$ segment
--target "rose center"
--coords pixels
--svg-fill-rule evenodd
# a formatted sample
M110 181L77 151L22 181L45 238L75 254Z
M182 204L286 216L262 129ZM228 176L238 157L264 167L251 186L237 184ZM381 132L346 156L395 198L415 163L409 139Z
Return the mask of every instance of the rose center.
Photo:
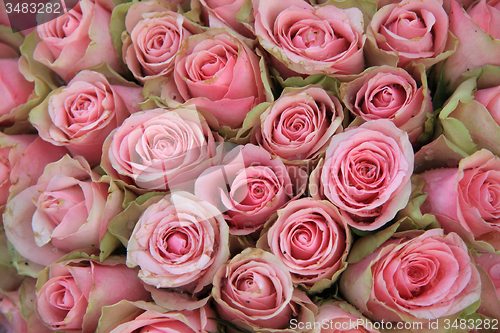
M179 255L183 255L189 252L189 238L185 233L181 232L175 232L175 233L168 235L166 239L165 240L166 247L166 251L172 253Z

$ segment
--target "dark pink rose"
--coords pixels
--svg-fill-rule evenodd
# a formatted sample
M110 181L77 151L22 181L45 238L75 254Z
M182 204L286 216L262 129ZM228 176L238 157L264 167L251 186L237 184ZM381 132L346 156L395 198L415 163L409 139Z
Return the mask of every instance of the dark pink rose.
M294 288L290 273L284 265L272 254L259 249L248 248L234 257L219 269L214 279L214 285L212 292L216 305L217 312L221 318L229 321L239 327L255 332L261 332L266 333L279 331L284 333L299 332L304 332L304 330L295 330L287 329L292 318L296 318L300 321L313 321L316 308L305 294L298 289Z
M36 127L41 138L55 145L65 146L73 156L81 155L93 166L98 165L101 159L103 142L113 129L117 128L131 113L141 110L138 104L142 101L142 88L126 82L120 82L124 85L111 85L105 76L97 72L84 70L79 73L70 81L66 87L62 87L51 92L44 102L31 111L29 120Z
M189 37L176 57L173 80L163 88L161 95L169 103L173 102L194 105L205 117L213 129L217 129L221 126L228 126L232 128L237 128L241 126L247 114L254 107L261 102L270 101L273 97L265 90L259 63L260 57L256 55L252 49L253 45L247 45L248 40L225 29L214 29Z
M81 0L70 10L66 13L37 27L37 36L39 41L34 51L33 58L52 69L68 83L79 71L100 65L105 62L116 71L121 72L121 69L111 36L109 26L111 18L111 13L115 5L111 0Z
M366 256L362 260L347 267L340 279L340 289L346 300L371 319L377 321L424 321L428 321L459 314L466 308L479 300L481 295L481 282L479 274L469 255L467 247L461 238L455 233L445 235L443 229L432 229L426 232L414 231L398 233L384 243L373 253Z
M425 182L422 192L428 195L421 212L435 215L443 228L448 232L452 231L456 232L468 242L480 241L485 242L496 250L500 250L500 159L487 150L483 149L461 160L458 168L444 168L427 171L419 175Z
M410 141L415 144L418 138L424 131L424 124L429 113L433 113L432 103L424 72L422 74L424 81L420 88L412 76L402 69L386 66L382 66L366 70L359 78L347 83L342 83L340 90L341 98L348 109L356 116L366 121L381 119L388 119L401 129L408 133Z
M309 198L303 198L298 200L289 202L284 208L278 210L277 219L271 219L272 225L268 231L262 235L258 242L258 246L269 250L285 265L292 275L292 281L305 287L313 292L320 291L334 283L340 274L347 266L347 255L351 246L352 238L348 224L335 207L327 201L320 201Z
M411 185L410 178L412 174L414 161L413 150L406 132L399 130L390 120L380 119L367 122L358 127L348 128L344 132L334 136L326 152L324 161L320 163L310 176L309 190L313 198L320 199L327 199L338 207L350 226L363 230L375 230L381 227L394 218L397 212L406 206L411 192Z
M367 29L368 45L372 48L380 50L382 54L390 54L398 57L398 66L402 67L413 61L420 62L424 59L434 59L435 61L426 60L428 66L442 59L435 59L445 50L448 34L449 21L448 16L441 3L437 0L426 0L420 1L406 0L401 2L385 5L376 12ZM368 62L376 62L376 57L369 53Z
M148 80L161 76L169 76L173 70L175 58L183 42L191 35L202 32L201 28L196 26L186 18L180 14L176 13L173 8L166 3L150 1L134 3L128 10L125 20L125 24L127 29L127 33L124 37L123 48L123 59L125 63L131 71L136 79L143 83Z
M271 215L292 198L293 194L291 179L283 162L277 157L272 157L266 150L251 144L243 146L237 146L226 155L219 166L210 167L199 176L195 184L195 193L197 197L214 205L224 214L232 235L245 235L261 229Z
M47 267L38 278L37 287L36 308L39 316L46 326L56 331L90 333L95 332L101 313L102 307L111 305L123 300L135 301L149 299L149 293L145 290L137 276L137 271L128 267L118 258L109 258L103 263L88 259L71 259L53 264Z
M282 158L285 164L298 165L306 165L315 160L326 150L332 136L342 130L342 123L344 116L343 109L338 98L329 95L323 88L311 86L306 88L287 88L278 99L269 106L260 117L260 130L257 135L257 141L269 152Z
M175 288L197 293L211 283L218 268L229 259L229 229L222 215L215 207L187 192L181 191L175 191L146 209L135 226L127 246L127 265L131 267L140 266L139 277L146 283L159 288Z
M191 190L195 180L208 167L219 164L222 158L223 140L217 133L212 133L206 121L195 109L183 108L170 110L158 109L135 113L124 121L122 125L111 133L106 140L103 147L103 157L101 163L104 170L115 179L121 179L128 183L143 189L165 190L179 188Z
M500 39L500 0L480 0L475 2L467 12L472 20L476 23L487 33L496 39Z
M255 33L261 45L273 56L290 69L298 73L310 75L314 74L343 75L360 73L364 67L363 48L365 41L362 12L356 8L340 9L332 5L318 6L313 6L302 0L278 1L271 2L262 0L254 0Z
M71 251L80 250L89 253L98 252L100 243L107 229L108 222L122 210L123 192L108 182L104 181L98 182L100 176L91 170L87 162L81 157L72 158L65 156L59 161L49 164L34 186L29 187L21 192L9 201L3 218L7 237L19 253L24 257L40 265L49 265Z

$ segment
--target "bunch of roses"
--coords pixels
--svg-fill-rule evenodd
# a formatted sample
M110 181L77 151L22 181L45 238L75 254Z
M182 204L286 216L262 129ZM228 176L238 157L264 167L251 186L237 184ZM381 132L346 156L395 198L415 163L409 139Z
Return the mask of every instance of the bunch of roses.
M347 332L498 332L500 315L500 13L499 0L359 0L355 1L255 0L151 0L141 1L79 0L62 15L29 31L13 32L4 9L0 6L0 261L0 332L186 332L314 333Z

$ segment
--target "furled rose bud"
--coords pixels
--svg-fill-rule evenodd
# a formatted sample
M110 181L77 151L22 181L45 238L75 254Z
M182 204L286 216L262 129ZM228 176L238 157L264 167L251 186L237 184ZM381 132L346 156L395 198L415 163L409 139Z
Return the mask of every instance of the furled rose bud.
M261 229L271 215L292 198L293 192L291 180L286 168L280 158L272 157L266 150L251 144L243 146L237 146L227 154L219 166L210 167L199 176L195 184L195 193L197 197L213 204L224 214L232 235L246 235Z
M278 211L277 218L270 220L272 225L268 231L261 236L257 245L265 249L269 248L272 253L285 265L292 275L292 280L295 284L299 284L314 292L320 291L334 283L340 274L347 266L347 256L352 240L350 230L345 220L334 206L327 201L320 201L309 198L305 198L289 202L286 206Z
M287 329L291 319L295 318L302 322L312 322L316 308L304 293L298 289L294 289L290 273L284 265L272 254L259 249L249 248L232 258L230 262L220 268L215 277L212 292L216 305L217 312L222 319L227 320L239 327L255 332L304 332L304 329L295 330Z
M206 118L212 128L217 129L221 126L228 126L232 128L239 128L252 108L262 102L269 101L273 98L265 89L259 65L260 57L256 55L252 49L253 45L247 45L249 41L227 29L213 28L201 34L194 35L188 38L176 57L173 78L162 90L161 97L169 103L184 103L195 106Z
M62 77L64 81L69 82L79 71L100 65L105 62L116 71L120 73L121 69L111 36L109 26L111 18L111 12L115 5L111 0L81 0L68 12L56 18L38 26L36 31L39 40L33 55L34 59L49 67Z
M366 256L358 262L349 265L341 276L340 283L340 290L346 300L371 319L377 321L419 321L426 322L453 315L458 315L465 309L480 299L481 289L481 282L479 274L471 260L467 247L461 238L455 232L445 235L443 229L432 229L426 232L414 231L398 233L378 247L374 252Z
M110 258L102 263L88 259L71 259L49 265L39 276L37 286L36 308L39 316L46 326L56 331L89 333L94 332L97 327L102 307L114 304L122 300L128 300L133 301L149 299L149 293L145 290L137 276L137 271L127 267L119 258Z
M140 266L139 277L146 283L161 288L175 288L196 293L211 283L218 268L229 259L229 229L222 215L214 206L197 198L188 192L178 191L170 194L158 202L148 207L142 215L136 225L128 243L127 252L127 265L131 267Z
M269 152L282 158L285 164L298 165L307 165L316 160L325 151L332 136L342 130L342 122L344 117L343 109L337 97L329 95L323 88L311 86L304 88L286 88L280 97L265 110L260 117L260 127L256 140Z
M273 56L290 69L298 73L309 75L313 74L344 75L360 73L364 67L363 48L366 38L363 32L363 13L357 8L340 9L332 5L318 6L313 6L302 0L280 0L272 2L260 0L254 0L255 33L263 47Z
M113 129L118 127L132 113L140 110L139 104L142 100L142 89L124 80L118 80L122 85L110 84L105 76L97 72L85 70L77 74L66 86L52 91L42 104L32 110L30 114L30 122L36 127L41 138L55 145L65 146L73 156L81 155L93 166L98 165L101 159L103 142Z
M398 211L406 206L411 192L411 184L410 180L413 170L414 159L413 150L406 132L400 130L391 121L384 119L380 119L367 122L358 127L348 128L344 132L334 136L326 152L325 158L310 175L309 191L314 199L327 199L338 207L350 226L363 230L375 230L381 227L393 219Z
M448 31L449 23L448 16L439 0L425 0L421 1L405 0L401 2L385 5L376 12L367 29L367 60L371 66L384 64L395 65L403 67L412 61L424 63L428 67L442 60L448 38ZM391 60L396 58L396 64Z
M3 218L7 237L21 255L37 264L49 265L71 251L80 250L89 253L94 253L99 250L100 243L106 231L108 222L122 210L123 192L108 182L104 181L98 182L100 176L91 170L87 162L81 156L73 159L66 155L59 161L49 164L38 180L37 184L24 190L9 201Z
M175 58L183 42L192 34L201 33L201 29L195 25L182 15L175 12L171 5L167 3L152 1L147 1L143 2L138 2L131 5L125 18L125 22L127 33L124 37L123 48L123 60L133 74L136 79L143 83L148 80L161 76L166 76L170 75L173 69Z
M366 70L359 78L347 83L342 83L340 90L341 98L348 109L356 116L366 121L381 119L388 119L401 129L408 133L410 141L415 144L419 136L424 130L424 124L429 113L433 113L432 101L426 80L425 71L422 71L422 83L419 87L413 77L404 70L388 66L381 66Z
M210 166L219 164L222 158L223 140L217 133L212 133L206 121L195 109L185 108L173 109L175 110L156 109L135 113L124 121L122 125L109 135L104 144L101 164L104 170L115 179L121 179L128 183L143 189L158 190L178 189L191 190L197 177Z

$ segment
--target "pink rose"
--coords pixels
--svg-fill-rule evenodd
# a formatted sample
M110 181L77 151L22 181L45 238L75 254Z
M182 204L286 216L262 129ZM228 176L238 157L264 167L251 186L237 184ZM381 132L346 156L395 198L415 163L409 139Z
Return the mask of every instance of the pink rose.
M52 91L42 104L32 110L29 120L36 127L41 138L55 145L65 146L73 156L81 155L93 166L98 165L101 159L103 142L113 129L117 128L131 113L141 110L138 103L142 101L142 88L138 87L123 80L122 85L112 85L105 76L97 72L84 70L76 75L66 86Z
M474 92L474 99L480 103L484 105L489 112L496 123L500 125L500 86L493 87L484 89L479 89Z
M259 249L248 248L234 257L225 265L220 268L215 277L212 292L216 305L217 312L222 319L227 320L239 327L254 332L274 332L278 328L282 333L303 332L305 330L293 330L287 329L292 318L305 322L312 321L316 308L305 294L298 289L294 289L290 273L284 265L272 254Z
M109 0L81 0L70 10L66 13L37 27L38 42L33 55L34 59L49 67L68 83L79 71L100 65L105 62L116 71L121 72L119 61L111 37L109 26L114 3Z
M196 293L211 283L218 268L229 259L229 229L220 212L212 205L199 199L186 191L173 192L158 202L148 207L135 226L127 246L127 265L131 267L140 266L139 277L146 283L161 288L177 288Z
M76 332L89 333L94 332L97 327L102 307L111 305L122 300L148 300L149 294L143 287L136 275L137 271L127 267L118 259L107 258L109 259L101 263L90 259L72 259L50 265L42 273L38 278L37 289L36 307L39 316L46 326L54 330L66 332Z
M367 325L363 325L362 323L369 323L368 319L362 316L358 310L347 302L339 301L330 301L321 304L318 309L318 313L315 318L315 322L321 323L323 327L321 328L315 326L311 333L339 333L343 332L354 333L378 333L379 331Z
M80 250L89 253L98 252L100 243L107 229L108 222L122 210L123 192L108 182L103 181L97 182L100 176L93 172L87 162L80 157L73 159L66 155L59 161L49 164L38 180L37 184L24 190L9 201L3 218L7 237L22 256L40 265L49 265L71 251Z
M369 53L373 48L378 56L370 54L367 58L372 65L380 65L378 58L387 58L387 54L398 57L397 66L403 67L412 61L426 63L426 68L443 59L437 57L445 50L448 37L449 18L441 3L437 0L425 0L421 1L405 0L398 3L389 4L379 9L375 14L367 29Z
M65 155L68 151L63 147L58 147L44 141L35 135L8 135L0 132L0 206L6 204L9 197L13 197L26 188L35 185L42 174L46 165L57 161Z
M291 272L293 283L303 285L312 292L320 291L334 283L340 274L347 266L347 256L352 240L350 230L345 220L334 206L327 201L318 201L311 198L305 198L289 202L285 207L279 210L277 219L271 219L273 226L258 240L258 246L271 251L287 268Z
M171 10L175 10L166 3L147 1L135 3L129 8L125 19L125 23L127 30L122 48L123 52L123 59L125 63L131 71L136 79L143 83L148 80L161 76L166 76L170 75L173 69L175 58L183 42L191 35L202 32L201 28L196 26L182 15Z
M500 39L500 0L480 0L475 2L471 8L467 11L471 19L476 23L487 33L496 39Z
M248 112L259 103L272 100L272 96L264 89L264 85L259 64L260 58L241 36L234 35L227 29L210 29L202 34L194 35L188 38L183 47L176 57L173 79L163 89L161 95L169 103L174 102L194 105L202 113L213 128L217 129L221 126L228 126L232 128L237 128L241 126Z
M344 75L360 73L364 67L363 48L365 41L362 12L356 8L340 9L332 5L318 6L312 6L303 0L277 1L271 2L260 0L254 0L255 32L261 44L267 51L290 69L298 73L309 75L313 74Z
M422 207L422 212L435 215L443 228L448 232L452 231L457 233L468 242L480 241L484 245L488 246L487 250L500 250L500 195L500 159L487 150L483 149L461 160L458 168L444 168L427 171L419 175L425 182L422 192L428 196Z
M288 201L293 195L291 179L281 159L272 157L266 150L254 145L248 144L244 146L237 146L226 155L220 166L210 167L199 176L195 184L195 193L197 197L214 205L223 213L233 235L246 235L261 229L270 216Z
M404 70L388 66L382 66L366 70L359 78L347 83L342 83L340 90L340 96L347 108L356 116L366 121L381 119L388 119L401 129L407 132L412 143L416 145L418 137L424 132L424 124L429 113L433 113L432 102L426 80L425 71L422 72L422 83L419 88L414 78Z
M480 299L481 283L479 274L472 262L465 244L457 234L451 233L445 236L443 229L432 229L425 232L413 231L396 234L382 245L373 253L365 257L360 261L348 266L340 278L340 289L346 300L371 319L377 321L420 321L424 322L453 315L458 315L465 309Z
M135 113L124 121L122 125L109 135L104 144L101 164L104 170L115 179L121 179L130 184L135 184L138 188L147 189L166 190L181 187L188 190L192 188L195 179L208 167L219 164L222 158L222 138L216 133L212 133L205 119L193 109L181 108L173 110L157 109Z
M483 269L487 273L493 284L496 290L496 295L500 300L500 254L486 253L477 253L473 255L475 263Z
M260 130L257 136L257 141L269 152L280 157L286 164L305 165L317 159L326 150L332 136L342 130L342 123L344 116L342 106L337 98L328 94L325 90L319 87L310 86L306 88L287 88L277 100L269 106L265 112L260 116Z
M213 27L229 27L243 36L250 38L254 38L253 34L245 25L238 21L237 16L246 1L242 0L199 0L202 10L202 17L205 23L208 23L208 26Z
M367 122L358 127L350 128L341 133L334 136L326 152L325 158L310 175L309 191L314 199L327 199L338 207L350 226L363 230L375 230L383 226L394 218L397 212L406 206L411 192L411 184L410 180L413 170L414 159L413 150L407 134L399 129L390 120L380 119Z

